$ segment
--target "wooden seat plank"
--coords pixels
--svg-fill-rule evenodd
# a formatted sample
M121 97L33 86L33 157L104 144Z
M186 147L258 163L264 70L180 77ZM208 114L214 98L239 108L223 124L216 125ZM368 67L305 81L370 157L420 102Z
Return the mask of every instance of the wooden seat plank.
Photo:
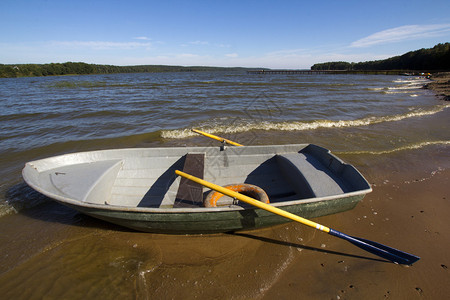
M203 207L203 186L199 184L187 179L182 176L180 183L177 194L174 204L174 207ZM203 179L204 173L204 163L205 153L188 153L185 158L183 172L190 174L199 178Z

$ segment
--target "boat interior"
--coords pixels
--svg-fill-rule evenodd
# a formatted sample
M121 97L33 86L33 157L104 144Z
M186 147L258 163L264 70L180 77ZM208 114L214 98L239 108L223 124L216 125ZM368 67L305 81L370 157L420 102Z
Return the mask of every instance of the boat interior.
M280 151L276 154L272 151L248 152L240 149L245 147L231 147L219 150L193 151L178 155L114 155L99 158L90 156L88 160L75 159L76 163L62 163L57 167L52 167L37 173L37 167L31 165L24 169L24 178L39 188L45 194L50 194L63 201L67 199L88 203L128 207L166 208L179 207L204 207L203 201L211 191L193 182L175 175L175 170L179 170L222 186L230 184L253 184L264 190L272 203L339 195L356 191L370 189L369 185L354 167L345 163L325 149L314 145L306 145L298 151ZM227 206L237 204L234 199L223 196L218 206Z

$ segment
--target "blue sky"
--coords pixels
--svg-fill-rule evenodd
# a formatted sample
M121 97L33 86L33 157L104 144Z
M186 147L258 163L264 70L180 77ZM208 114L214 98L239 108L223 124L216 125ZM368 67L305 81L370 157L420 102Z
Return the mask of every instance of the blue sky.
M101 64L126 65L142 65L146 64L230 66L284 68L303 69L320 62L343 60L353 62L382 59L418 49L431 47L439 43L450 42L450 4L448 0L370 1L335 0L331 1L244 1L191 1L108 0L0 0L0 63L6 64L23 63L42 63L76 61Z

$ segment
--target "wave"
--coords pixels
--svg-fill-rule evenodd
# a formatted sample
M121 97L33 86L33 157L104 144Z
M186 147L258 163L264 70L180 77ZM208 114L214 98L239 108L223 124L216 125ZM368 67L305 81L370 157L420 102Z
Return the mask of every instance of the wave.
M357 151L335 152L337 155L342 154L363 154L380 155L389 154L402 151L420 149L428 146L445 145L450 145L450 141L425 141L427 142L422 142L415 144L406 145L398 148L388 150L372 151L365 150Z
M429 82L429 80L421 78L414 78L410 79L400 79L392 81L394 83L399 84L399 85L388 87L383 87L367 88L367 90L374 91L381 91L386 94L390 94L405 93L409 92L409 91L423 88L424 85Z
M406 93L410 92L414 90L422 89L425 83L426 82L420 82L414 81L416 82L402 82L406 84L390 87L383 87L367 88L367 90L372 91L382 92L386 94L393 94Z
M389 90L409 90L421 88L415 85L405 85L407 86L391 87L386 88Z
M0 199L0 217L17 213L25 209L29 209L40 205L46 202L50 201L50 199L29 187L26 183L23 182L12 186L5 191L5 199ZM6 187L1 185L0 190L2 190Z
M14 214L18 212L19 211L12 206L7 203L0 203L0 217L6 216L7 215Z
M45 111L47 112L2 112L1 116L1 120L2 122L13 121L18 121L23 122L27 120L44 119L55 119L59 117L61 117L61 113L55 112Z
M391 82L395 83L410 83L425 82L429 82L429 80L419 76L414 76L416 77L410 77L410 79L398 79Z
M411 92L411 90L403 89L399 89L397 90L383 91L384 94L407 94Z
M426 110L419 108L407 113L388 116L374 117L369 117L353 120L336 120L338 121L328 120L300 121L278 122L263 121L261 122L244 121L236 122L232 124L226 124L211 126L205 126L200 124L197 128L210 133L234 133L245 132L255 130L263 130L267 131L271 130L284 131L299 131L314 130L324 128L337 128L354 127L367 126L381 123L401 121L402 120L417 117L432 115L440 112L450 107L450 104L433 106L433 108ZM197 135L188 128L183 129L169 130L161 130L161 137L167 139L181 139Z
M52 89L73 89L86 88L90 89L97 88L134 88L132 89L141 88L156 88L166 86L165 84L151 83L122 83L102 81L83 81L75 80L71 81L67 80L60 81L54 82L44 85L44 87Z

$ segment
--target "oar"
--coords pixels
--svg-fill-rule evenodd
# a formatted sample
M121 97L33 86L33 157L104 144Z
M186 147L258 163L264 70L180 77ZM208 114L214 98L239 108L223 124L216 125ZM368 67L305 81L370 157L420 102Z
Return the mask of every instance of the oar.
M301 217L275 207L256 200L252 198L217 185L180 171L176 170L176 174L186 178L218 192L260 208L281 216L306 225L325 232L337 237L345 240L367 251L398 264L410 265L420 259L420 257L371 241L364 239L350 236L338 231Z
M243 145L233 141L220 137L195 129L192 129L192 131L210 138L217 140L221 142L223 142L236 146L243 146Z

